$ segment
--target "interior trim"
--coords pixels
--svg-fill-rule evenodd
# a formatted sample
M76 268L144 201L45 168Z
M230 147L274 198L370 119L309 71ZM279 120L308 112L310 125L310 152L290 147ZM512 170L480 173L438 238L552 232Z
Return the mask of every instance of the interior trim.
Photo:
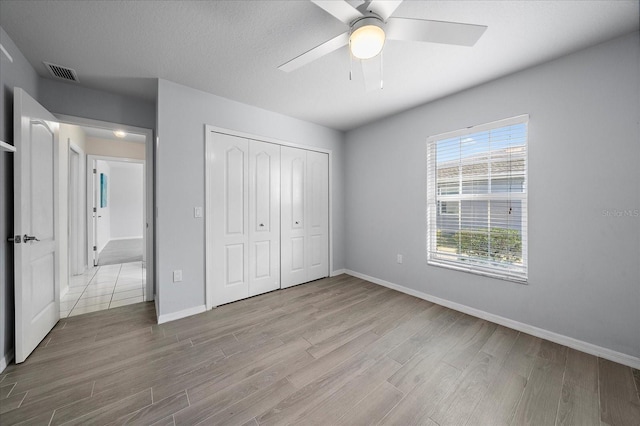
M158 316L158 324L162 324L168 322L176 320L201 313L206 312L206 307L207 306L203 305L198 306L171 313L167 314L162 314ZM156 304L157 307L157 301Z

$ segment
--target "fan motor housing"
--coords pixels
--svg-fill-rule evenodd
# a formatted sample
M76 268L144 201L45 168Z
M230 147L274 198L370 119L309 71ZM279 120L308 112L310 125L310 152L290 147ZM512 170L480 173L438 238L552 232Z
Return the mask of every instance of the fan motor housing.
M381 18L373 14L368 16L363 17L356 20L351 24L351 34L360 28L365 26L372 25L376 26L384 30L384 22Z

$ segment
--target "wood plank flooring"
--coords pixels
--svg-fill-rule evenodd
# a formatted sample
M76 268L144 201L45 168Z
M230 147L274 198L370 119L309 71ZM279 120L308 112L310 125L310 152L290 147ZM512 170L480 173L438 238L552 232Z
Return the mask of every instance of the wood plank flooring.
M384 424L395 425L640 425L640 371L604 360L346 275L341 275L222 306L206 313L157 326L153 303L144 303L62 319L23 365L10 365L0 376L0 421L1 425L121 424L168 425L221 424L258 426L267 424L344 425Z

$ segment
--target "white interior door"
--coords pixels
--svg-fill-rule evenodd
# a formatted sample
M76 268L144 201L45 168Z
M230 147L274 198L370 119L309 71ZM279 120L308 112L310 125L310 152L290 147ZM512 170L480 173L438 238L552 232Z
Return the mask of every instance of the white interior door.
M249 255L249 296L257 295L280 288L280 146L250 139L249 144Z
M307 242L305 196L307 150L300 149L283 146L281 150L281 274L281 288L287 288L307 281L306 254Z
M14 88L14 141L16 148L14 167L14 195L15 215L14 219L15 257L15 363L23 362L59 320L59 286L57 273L58 253L54 213L57 209L57 134L58 124L52 114L45 109L21 89ZM19 235L21 242L16 243Z
M207 144L207 226L210 226L210 237L207 242L207 272L208 288L213 290L211 302L215 306L249 297L249 269L248 254L249 231L248 227L249 211L248 183L249 179L249 141L242 138L216 133L212 142Z
M311 151L307 151L306 186L306 211L307 222L306 226L308 247L306 261L307 273L306 282L326 277L329 275L328 218L329 211L328 200L328 154Z

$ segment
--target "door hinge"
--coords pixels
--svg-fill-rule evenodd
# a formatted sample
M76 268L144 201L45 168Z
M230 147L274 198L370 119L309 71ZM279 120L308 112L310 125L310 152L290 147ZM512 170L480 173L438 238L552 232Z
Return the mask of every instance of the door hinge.
M93 171L94 175L95 174L97 173L97 169L94 168Z
M97 211L95 207L94 206L93 211L95 213Z
M97 246L93 246L93 251L97 251Z

